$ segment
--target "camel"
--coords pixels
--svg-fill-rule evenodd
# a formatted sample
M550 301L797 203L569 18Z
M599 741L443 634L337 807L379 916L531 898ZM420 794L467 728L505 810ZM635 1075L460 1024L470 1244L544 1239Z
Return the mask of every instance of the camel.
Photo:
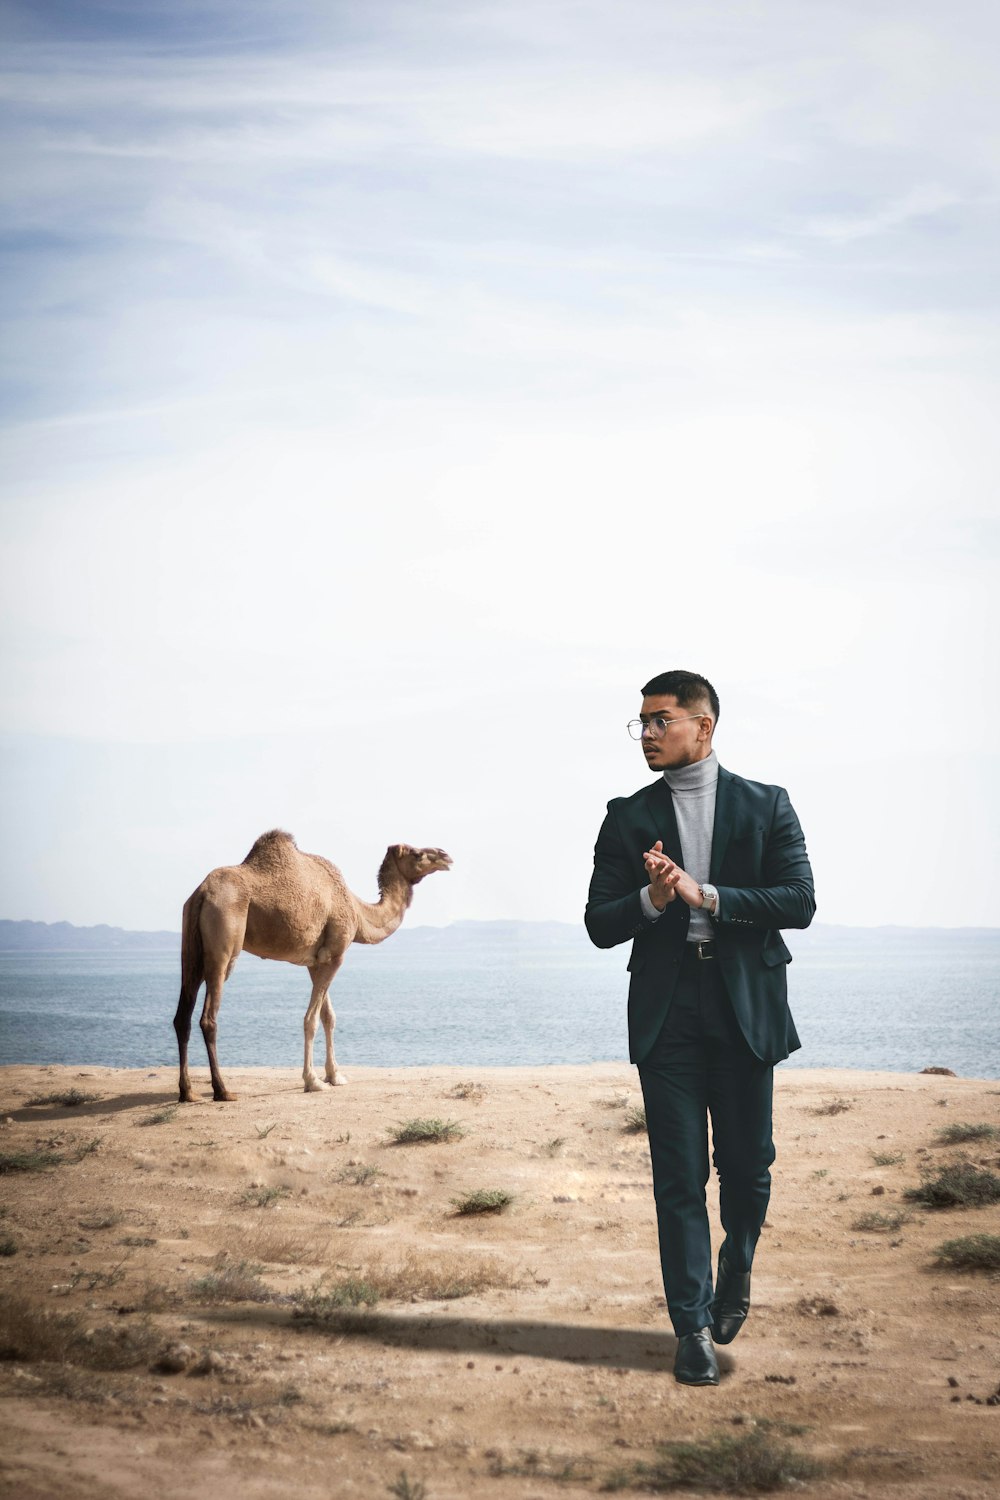
M186 1059L192 1016L200 986L205 981L206 993L200 1024L207 1049L215 1102L234 1100L219 1072L216 1050L217 1018L224 986L241 951L307 967L313 988L304 1020L304 1091L323 1091L313 1068L313 1047L318 1019L322 1021L326 1042L325 1082L341 1086L348 1081L336 1064L333 1042L335 1019L328 992L350 943L378 944L397 930L413 898L413 887L430 873L451 868L451 858L439 848L418 849L404 844L390 845L378 873L379 901L375 905L358 900L348 888L339 870L325 858L299 851L291 834L277 829L259 836L241 865L213 869L184 905L182 933L182 982L174 1024L180 1051L179 1102L194 1102Z

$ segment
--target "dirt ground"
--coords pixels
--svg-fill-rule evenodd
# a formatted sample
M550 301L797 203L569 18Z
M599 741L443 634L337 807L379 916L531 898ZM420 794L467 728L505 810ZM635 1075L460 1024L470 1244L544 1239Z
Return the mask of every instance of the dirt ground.
M349 1086L307 1095L288 1070L227 1070L237 1102L213 1104L204 1069L195 1073L200 1102L177 1108L174 1073L20 1066L0 1070L0 1149L5 1165L0 1223L0 1492L26 1500L212 1496L212 1500L340 1497L591 1496L609 1484L639 1488L660 1443L759 1432L829 1466L806 1490L811 1496L994 1497L1000 1476L1000 1405L986 1404L1000 1382L1000 1278L936 1268L934 1251L945 1239L1000 1230L1000 1208L929 1210L906 1203L902 1191L950 1160L1000 1164L997 1138L946 1147L935 1139L945 1124L1000 1122L1000 1084L933 1075L777 1070L775 1190L754 1273L752 1313L740 1338L720 1355L720 1388L683 1389L671 1377L675 1344L663 1304L645 1135L627 1128L640 1101L636 1071L623 1064L527 1069L351 1069ZM433 1144L392 1144L390 1128L418 1117L458 1122L465 1134ZM458 1215L454 1201L482 1189L511 1195L503 1213ZM26 1101L74 1089L92 1097L74 1106Z

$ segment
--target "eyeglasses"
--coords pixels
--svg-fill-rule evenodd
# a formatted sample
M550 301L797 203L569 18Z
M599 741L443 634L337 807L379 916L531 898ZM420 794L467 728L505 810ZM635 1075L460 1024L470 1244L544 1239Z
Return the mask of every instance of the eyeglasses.
M670 719L658 715L652 716L648 722L641 719L634 719L627 724L628 734L635 740L641 740L646 733L652 738L657 739L662 738L672 724L686 720L705 717L703 714L693 714Z

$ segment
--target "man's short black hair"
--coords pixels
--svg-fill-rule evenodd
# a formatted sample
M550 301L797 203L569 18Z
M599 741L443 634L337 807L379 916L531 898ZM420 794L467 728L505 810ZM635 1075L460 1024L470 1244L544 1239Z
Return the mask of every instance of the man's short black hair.
M690 708L707 699L715 722L719 721L720 709L718 696L712 684L703 676L681 669L675 669L657 675L648 681L641 690L643 697L666 695L675 697L680 707Z

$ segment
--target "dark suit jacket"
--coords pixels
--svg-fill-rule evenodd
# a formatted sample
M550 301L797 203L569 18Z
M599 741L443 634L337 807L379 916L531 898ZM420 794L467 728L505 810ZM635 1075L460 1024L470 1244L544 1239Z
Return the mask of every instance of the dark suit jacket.
M808 927L815 912L813 879L802 832L785 789L743 779L720 767L709 880L719 889L721 917L713 922L719 966L739 1025L753 1052L764 1061L777 1062L801 1045L787 1004L786 967L791 958L778 929ZM641 1063L652 1048L663 1025L680 972L691 910L679 897L668 904L659 920L651 923L642 912L639 891L649 883L641 856L659 838L669 856L684 867L671 792L662 777L629 797L612 799L598 837L585 921L592 942L605 949L633 939L628 1014L631 1061Z

